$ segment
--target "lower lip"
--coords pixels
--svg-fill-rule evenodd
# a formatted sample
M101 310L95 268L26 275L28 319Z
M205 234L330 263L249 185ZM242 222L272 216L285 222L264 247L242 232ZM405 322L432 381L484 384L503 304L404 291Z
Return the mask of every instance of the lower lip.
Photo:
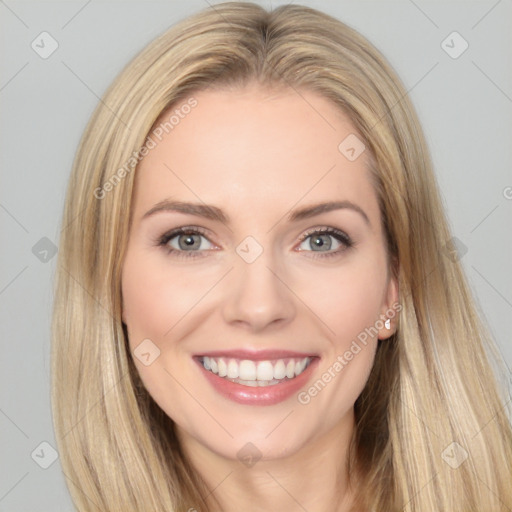
M319 361L320 357L314 357L308 367L298 376L291 379L285 379L282 383L261 387L251 387L236 383L219 376L210 371L206 370L199 359L195 359L205 377L218 393L231 400L238 403L248 405L271 405L279 403L289 398L293 395L299 392L302 387L306 385Z

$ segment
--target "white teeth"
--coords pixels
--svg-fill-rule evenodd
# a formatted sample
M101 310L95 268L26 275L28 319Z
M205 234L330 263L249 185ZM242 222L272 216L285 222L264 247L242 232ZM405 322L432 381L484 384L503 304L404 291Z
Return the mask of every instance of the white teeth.
M239 367L236 361L232 359L228 361L227 370L227 377L230 378L238 378L239 376Z
M282 360L278 360L274 367L274 378L279 380L284 378L286 374L285 369L285 365L283 361Z
M225 377L227 374L227 366L224 360L222 358L218 360L218 375L221 377Z
M301 374L313 359L309 356L302 359L297 358L259 361L227 359L221 358L203 356L202 361L204 368L220 376L245 385L253 387L273 385L286 378L291 379Z
M274 379L274 371L271 361L259 361L257 368L257 380L261 381L270 380Z
M247 386L253 387L257 387L259 386L259 382L256 380L244 380L244 384Z
M256 366L254 362L249 360L242 360L239 365L239 378L248 381L256 381Z
M295 364L293 360L290 360L287 365L286 368L286 376L291 379L292 378L295 376Z
M308 358L303 358L305 359L296 362L295 365L295 375L298 375L304 371L302 370L304 370L308 360Z

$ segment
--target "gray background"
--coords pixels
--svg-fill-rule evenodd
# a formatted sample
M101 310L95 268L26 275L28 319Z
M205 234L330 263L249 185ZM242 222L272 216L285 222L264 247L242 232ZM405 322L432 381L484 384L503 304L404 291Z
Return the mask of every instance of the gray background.
M56 263L50 248L58 242L65 187L79 139L96 103L119 71L140 49L175 22L209 4L202 0L185 2L121 1L75 1L57 2L0 0L1 74L0 224L1 228L0 301L2 355L1 359L0 414L1 441L0 512L73 510L58 459L52 464L52 449L43 442L55 447L49 397L51 285ZM418 111L425 130L453 233L468 251L461 256L469 281L509 367L512 363L511 317L512 309L512 168L512 1L328 1L299 2L327 12L359 30L383 52L401 76ZM44 60L30 46L43 30L49 32L59 45L53 54ZM469 48L456 59L447 54L440 44L455 30L469 43ZM461 50L461 40L447 39L452 53ZM270 8L271 2L258 2Z

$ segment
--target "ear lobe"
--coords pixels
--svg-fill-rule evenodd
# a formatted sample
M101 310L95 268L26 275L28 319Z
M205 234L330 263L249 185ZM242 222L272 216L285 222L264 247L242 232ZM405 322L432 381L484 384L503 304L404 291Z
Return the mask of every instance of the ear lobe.
M391 337L396 331L398 313L402 309L399 300L399 294L398 283L395 277L390 277L386 294L386 300L380 317L378 339L385 340Z

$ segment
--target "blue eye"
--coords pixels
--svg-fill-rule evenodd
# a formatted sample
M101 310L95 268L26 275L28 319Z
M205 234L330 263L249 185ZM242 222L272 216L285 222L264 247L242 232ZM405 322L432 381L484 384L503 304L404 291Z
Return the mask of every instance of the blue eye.
M354 245L350 237L341 231L333 228L326 227L324 228L318 228L305 234L301 241L301 245L305 243L309 238L309 247L313 249L307 252L314 252L316 257L325 257L336 256L350 248ZM333 248L337 250L332 251L333 247L332 239L336 240L337 247Z
M206 240L211 244L208 240L204 231L196 227L180 227L161 236L158 240L158 245L166 249L168 253L174 256L188 258L201 257L205 257L205 252L212 248L205 246L202 239ZM322 228L317 228L305 234L300 240L301 246L309 240L309 247L311 250L300 248L300 252L306 251L315 253L315 257L325 257L336 256L350 248L354 245L349 236L342 232L333 228L326 227ZM333 251L333 238L335 241L335 246Z
M158 244L166 248L168 252L180 257L194 257L203 256L200 251L209 249L203 245L201 238L207 239L205 235L199 228L178 228L170 232L165 234L159 239ZM170 243L174 239L177 239L175 244Z

